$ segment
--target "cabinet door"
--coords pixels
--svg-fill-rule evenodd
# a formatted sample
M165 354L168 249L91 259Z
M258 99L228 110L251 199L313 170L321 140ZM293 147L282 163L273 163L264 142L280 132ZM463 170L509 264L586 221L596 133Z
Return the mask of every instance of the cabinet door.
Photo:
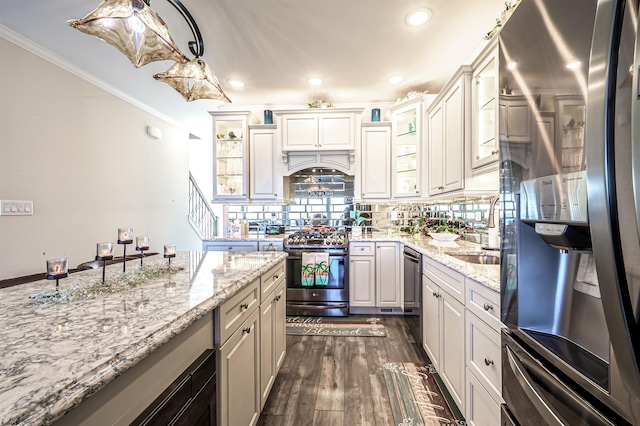
M326 150L351 150L355 148L355 114L351 113L320 113L318 116L318 125L319 132L318 136L320 148Z
M220 394L219 417L221 426L248 426L256 424L261 410L260 387L260 359L259 355L260 343L259 310L255 309L249 317L227 341L220 349L220 367L217 374Z
M375 293L375 256L350 256L349 273L350 286L349 293L350 305L354 306L369 307L374 307L376 302Z
M501 425L501 414L500 405L493 400L473 374L467 371L467 384L466 407L465 418L467 425L472 426Z
M295 150L299 151L312 150L316 150L318 146L318 114L287 114L282 116L282 146L283 150Z
M248 129L247 125L248 113L235 113L231 115L227 113L213 113L213 123L215 135L213 152L214 156L214 200L247 199L247 147Z
M510 101L507 105L507 137L510 142L531 142L531 117L529 105L527 103L525 98L516 102Z
M421 154L422 140L422 101L415 101L392 112L392 136L393 166L392 171L395 178L392 185L393 197L419 197L421 193L422 158Z
M362 199L389 199L391 195L391 132L389 124L385 123L381 125L363 125L362 130L361 152L362 164L361 181L362 195Z
M444 188L444 192L460 189L464 187L464 145L466 129L465 130L464 97L464 90L463 79L468 78L463 76L460 81L451 88L450 91L443 101L444 107L444 131L443 156L442 163L444 166L442 180L442 185Z
M376 243L376 272L375 276L376 282L376 306L381 307L402 307L403 303L403 287L400 281L399 252L399 246L395 243Z
M282 198L282 173L277 173L277 163L276 130L275 126L271 125L251 127L250 132L249 161L249 184L250 198L257 200L275 200L279 197Z
M439 194L444 191L444 184L443 180L444 172L444 165L442 160L444 155L444 131L443 124L444 124L443 115L444 111L441 102L435 109L430 112L429 117L429 124L428 128L429 134L429 195Z
M440 290L431 279L423 274L422 279L423 292L422 290L422 311L423 333L422 340L424 349L431 362L438 371L440 371L440 331L439 294Z
M440 293L441 305L440 330L441 343L441 350L440 367L438 370L442 379L458 407L463 411L465 406L465 345L464 333L465 325L465 314L464 305L459 302L442 290Z
M487 51L486 56L474 67L473 78L473 124L474 129L472 137L472 168L477 168L498 162L498 122L497 118L498 112L498 50L496 41Z

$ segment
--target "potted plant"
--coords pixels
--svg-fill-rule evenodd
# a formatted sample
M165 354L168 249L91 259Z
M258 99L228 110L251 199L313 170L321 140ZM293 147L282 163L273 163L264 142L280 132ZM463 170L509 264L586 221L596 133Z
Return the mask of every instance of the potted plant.
M352 227L352 236L355 237L360 237L362 234L362 228L361 224L365 221L365 217L361 216L361 212L359 210L355 210L350 212L350 217L354 225Z

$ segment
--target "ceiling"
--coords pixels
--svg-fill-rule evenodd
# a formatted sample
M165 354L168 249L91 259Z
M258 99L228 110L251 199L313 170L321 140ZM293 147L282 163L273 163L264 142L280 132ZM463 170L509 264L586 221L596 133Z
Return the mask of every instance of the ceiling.
M208 112L220 108L248 108L252 106L302 106L319 99L338 105L371 104L395 101L413 90L437 93L459 65L468 63L504 8L504 0L188 0L181 1L194 17L203 35L205 50L202 57L215 72L232 104L206 100L187 102L169 86L153 79L151 75L167 70L171 64L167 61L155 62L137 69L116 49L102 41L73 29L66 24L67 20L84 17L98 5L98 0L59 0L46 2L39 0L1 0L0 5L0 24L49 51L56 57L118 93L122 94L181 124L190 131L211 119ZM151 6L166 22L178 46L190 57L187 42L192 39L187 22L167 1L153 0ZM404 23L406 15L420 6L432 10L432 20L419 27L411 27ZM321 86L310 86L306 80L315 76L324 80ZM227 81L231 79L241 80L246 84L244 88L234 88ZM396 74L405 78L400 84L392 85L387 80Z

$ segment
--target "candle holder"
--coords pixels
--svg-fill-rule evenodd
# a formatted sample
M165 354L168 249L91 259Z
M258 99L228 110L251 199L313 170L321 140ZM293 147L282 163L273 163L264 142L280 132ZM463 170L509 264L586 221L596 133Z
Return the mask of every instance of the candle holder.
M140 265L142 268L144 255L144 250L148 250L149 248L149 237L145 236L137 236L136 239L136 250L141 252L140 253Z
M164 245L164 258L168 258L169 269L170 267L171 258L174 258L176 255L176 246L174 245Z
M68 277L68 258L60 258L58 259L52 259L46 261L47 268L47 272L46 279L50 280L56 279L56 295L59 295L59 279Z
M105 275L106 263L107 260L113 260L113 243L107 242L103 242L101 243L97 243L97 249L96 260L103 261L103 265L102 282L104 283L105 279Z
M132 244L133 240L133 228L118 228L118 238L117 243L124 245L123 260L123 274L126 270L126 247L128 244Z

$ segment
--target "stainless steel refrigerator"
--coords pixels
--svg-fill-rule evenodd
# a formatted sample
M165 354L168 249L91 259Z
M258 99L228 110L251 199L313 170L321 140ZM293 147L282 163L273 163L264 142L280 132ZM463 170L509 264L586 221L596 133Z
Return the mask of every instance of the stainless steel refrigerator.
M523 0L499 34L500 133L500 148L502 260L501 297L502 322L507 326L502 334L503 425L640 425L640 87L640 46L638 42L638 0ZM531 134L510 138L510 107L526 108Z

